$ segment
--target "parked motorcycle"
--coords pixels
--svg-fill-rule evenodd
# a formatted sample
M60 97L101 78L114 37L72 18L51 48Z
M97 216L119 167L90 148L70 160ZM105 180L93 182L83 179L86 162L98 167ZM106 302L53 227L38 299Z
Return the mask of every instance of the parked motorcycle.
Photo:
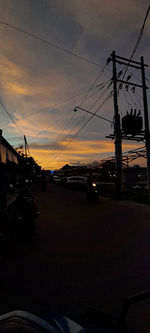
M27 230L31 231L35 229L35 223L36 219L39 215L40 214L39 211L36 210L34 199L28 186L26 186L26 187L20 190L17 200L18 212L17 221L17 225L19 222L19 225L24 227Z
M41 191L46 191L47 189L47 181L46 177L43 177L41 180Z

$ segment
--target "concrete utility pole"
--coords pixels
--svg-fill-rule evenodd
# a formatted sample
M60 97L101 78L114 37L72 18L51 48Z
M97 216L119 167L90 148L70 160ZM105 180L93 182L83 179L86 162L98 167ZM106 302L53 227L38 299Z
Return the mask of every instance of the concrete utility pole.
M149 194L149 200L150 198L150 136L149 125L148 110L147 95L146 91L147 87L146 88L145 72L144 59L145 58L141 57L141 72L142 78L143 96L143 103L144 111L145 129L145 141L146 145L147 159L147 182Z
M117 80L116 61L116 56L114 51L113 50L111 57L112 55L113 73L113 81L114 101L114 126L115 146L115 159L116 179L116 199L120 199L121 198L121 194L122 176L122 141L121 137L120 120L120 116L118 111L118 107L117 88Z
M27 141L25 134L24 136L25 150L25 157L29 156L27 155L29 154L30 155L29 149Z
M27 143L26 136L24 134L24 138L25 148L25 157L27 157Z
M113 67L113 75L112 82L113 80L114 103L114 134L110 134L107 138L115 139L115 155L116 177L116 197L117 199L121 198L122 172L122 139L126 140L139 141L145 141L147 157L147 184L149 195L150 200L150 135L149 126L148 111L147 96L146 89L147 91L145 76L145 68L148 65L144 64L144 59L145 58L141 57L141 62L134 61L131 59L129 59L116 55L114 51L113 51L110 57L107 62L112 61ZM135 87L142 88L143 94L144 119L145 121L145 129L138 132L138 134L128 132L130 133L123 132L120 127L120 117L118 109L118 105L117 94L118 96L117 82L121 84L121 86L125 85L128 88L130 85L135 92ZM136 83L130 81L131 75L125 80L124 78L128 67L136 68L136 69L141 71L142 80L142 84ZM122 80L120 79L116 69L116 62L120 65L125 65L126 70Z

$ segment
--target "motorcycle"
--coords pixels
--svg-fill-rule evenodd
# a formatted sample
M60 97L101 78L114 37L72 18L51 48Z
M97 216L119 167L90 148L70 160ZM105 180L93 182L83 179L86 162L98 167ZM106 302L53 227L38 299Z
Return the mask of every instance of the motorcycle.
M43 178L41 181L41 191L46 191L47 189L47 182L46 178Z
M35 223L36 219L39 215L40 214L39 211L36 210L35 205L34 199L31 193L30 188L26 186L26 187L21 190L20 191L20 192L17 199L18 213L19 211L17 218L17 224L24 227L27 230L31 231L35 229Z
M86 197L88 201L94 202L98 202L99 200L99 193L96 182L91 182L91 183L86 185Z
M123 304L120 314L119 319L114 320L102 312L94 309L88 309L85 313L72 316L66 316L55 313L50 313L44 310L34 310L31 312L24 310L14 310L10 312L1 313L0 318L0 332L6 332L4 333L15 332L23 332L36 333L40 332L61 333L117 333L121 332L128 333L139 332L139 328L127 323L127 316L130 306L136 303L141 302L141 303L145 300L150 298L150 291L147 291L128 297ZM146 323L144 318L143 325L140 321L140 332L144 331L145 325ZM147 327L148 329L146 332L149 332L150 323ZM137 322L138 320L137 316L136 318Z

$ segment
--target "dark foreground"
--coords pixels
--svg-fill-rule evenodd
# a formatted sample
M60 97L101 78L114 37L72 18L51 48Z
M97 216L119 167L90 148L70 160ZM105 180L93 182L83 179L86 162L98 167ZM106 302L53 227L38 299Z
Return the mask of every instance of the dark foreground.
M47 307L51 310L63 313L82 312L88 307L93 307L108 313L114 316L118 316L121 305L124 299L130 295L150 288L150 207L126 201L118 202L103 198L96 204L87 203L83 193L70 190L50 183L47 192L35 192L36 201L41 213L40 217L37 221L36 229L32 235L13 235L1 253L0 262L0 295L1 299L0 310L22 307L43 307Z

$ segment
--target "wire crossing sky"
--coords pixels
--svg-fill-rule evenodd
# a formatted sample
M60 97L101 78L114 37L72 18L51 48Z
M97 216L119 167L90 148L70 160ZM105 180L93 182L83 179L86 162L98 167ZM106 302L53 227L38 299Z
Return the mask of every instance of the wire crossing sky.
M39 41L48 45L51 47L53 47L68 54L78 58L91 64L97 66L101 67L103 66L91 60L79 55L79 54L74 53L69 50L63 48L51 42L40 37L35 35L20 28L3 21L0 21L0 24L5 25L10 28L15 29L15 30L25 34L30 37L39 40Z
M112 132L111 123L103 121L107 119L113 122L113 101L111 80L112 76L112 67L106 65L107 60L114 49L118 55L128 58L133 57L138 61L140 56L144 56L145 63L150 64L149 40L150 36L149 0L127 0L123 3L116 0L86 0L86 4L81 0L0 0L0 39L1 43L0 56L0 85L1 107L0 118L3 134L6 139L13 138L13 145L17 147L22 141L20 137L20 143L18 135L26 135L31 155L37 160L41 161L43 167L50 169L58 168L67 163L74 165L85 164L112 156L114 152L114 143L105 138ZM125 91L123 87L119 92L119 108L121 116L130 108L140 107L142 112L142 93L137 87L134 94L130 91ZM130 150L137 148L136 143L125 142L123 149ZM75 106L79 106L83 109L88 110L93 114L88 114L82 110L73 115ZM140 83L141 78L138 73L129 70ZM149 67L146 71L147 81L150 82ZM96 112L101 118L92 116ZM149 101L149 89L148 91L148 103ZM107 103L103 103L106 99Z

